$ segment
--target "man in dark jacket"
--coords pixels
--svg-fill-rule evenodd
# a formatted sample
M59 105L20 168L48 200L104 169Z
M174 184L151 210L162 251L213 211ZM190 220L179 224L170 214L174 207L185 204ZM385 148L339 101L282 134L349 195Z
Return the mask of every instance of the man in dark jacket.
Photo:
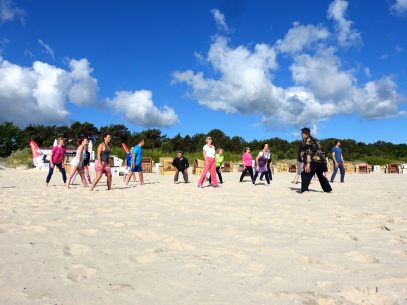
M183 156L183 152L181 151L179 151L176 158L175 157L172 163L172 165L176 168L176 172L174 178L174 183L177 183L178 181L179 174L181 171L185 183L188 183L188 174L187 170L189 166L188 159Z
M301 130L301 134L303 141L300 147L300 156L302 157L302 161L304 170L301 174L302 184L301 189L301 193L308 191L310 190L308 188L312 178L316 173L322 188L324 192L331 192L332 190L328 180L324 175L324 172L326 160L325 154L322 152L320 144L318 140L311 136L310 128L304 128Z

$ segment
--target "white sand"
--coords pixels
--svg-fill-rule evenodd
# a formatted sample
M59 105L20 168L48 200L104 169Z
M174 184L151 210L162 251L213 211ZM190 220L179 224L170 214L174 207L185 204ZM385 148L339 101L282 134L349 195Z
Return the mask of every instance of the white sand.
M196 189L197 178L192 176L193 183L174 185L171 176L145 175L148 185L124 188L119 177L114 177L114 191L105 191L105 181L92 193L78 186L67 192L63 189L60 174L55 172L49 188L44 187L45 172L1 169L0 175L0 304L32 305L129 304L155 305L160 304L320 304L407 304L407 175L370 174L366 175L347 175L347 184L334 183L334 194L321 194L319 184L314 182L311 187L317 191L302 196L292 189L291 174L276 174L270 188L262 186L253 187L248 183L238 184L238 174L223 174L226 182L221 189Z

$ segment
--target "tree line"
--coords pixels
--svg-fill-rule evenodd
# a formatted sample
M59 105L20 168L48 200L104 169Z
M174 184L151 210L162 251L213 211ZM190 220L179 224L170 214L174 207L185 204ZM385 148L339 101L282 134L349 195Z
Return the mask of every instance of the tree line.
M121 143L125 143L129 146L136 144L139 138L145 138L145 150L154 150L164 153L173 153L178 150L182 150L187 153L196 153L201 151L207 135L212 137L216 147L222 147L227 153L239 155L245 146L250 146L254 151L259 150L263 142L270 145L273 158L277 160L288 159L296 159L300 140L290 141L275 137L267 139L247 141L243 138L238 136L230 137L218 129L213 129L207 134L200 133L193 135L182 136L178 134L170 138L158 129L149 129L138 132L130 132L126 126L121 124L113 124L97 128L94 124L87 122L74 122L70 125L55 126L35 125L29 125L23 129L10 122L0 123L0 157L6 157L15 151L27 148L31 138L41 147L48 147L52 146L55 138L60 137L66 138L66 146L74 148L79 137L85 135L92 139L95 143L100 142L104 133L109 133L112 137L111 145L117 148L121 147ZM349 161L363 161L372 164L384 164L392 162L407 162L407 144L395 144L383 141L368 144L350 139L341 139L344 157ZM335 138L320 139L323 148L328 154L335 143Z

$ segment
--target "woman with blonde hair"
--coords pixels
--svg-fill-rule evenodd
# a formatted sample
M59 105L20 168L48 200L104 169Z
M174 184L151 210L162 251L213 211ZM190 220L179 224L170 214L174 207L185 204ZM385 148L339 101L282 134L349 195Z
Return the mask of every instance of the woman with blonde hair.
M220 184L223 184L223 178L221 172L221 167L223 163L224 157L223 152L224 154L224 152L223 148L218 148L216 151L215 159L216 171L219 181ZM211 183L211 175L209 178L209 183Z
M212 143L212 139L209 135L206 138L206 144L203 148L203 156L205 160L204 167L202 174L198 182L198 187L201 188L208 172L210 172L212 179L212 184L214 187L218 187L218 183L216 175L216 169L215 152L215 148L213 144Z
M78 146L77 151L75 156L70 163L70 174L66 182L66 188L69 188L71 181L74 176L76 172L80 175L82 181L85 187L88 187L87 182L84 175L83 168L83 164L86 153L86 146L87 146L89 142L88 137L83 136L85 137L81 137L78 141Z

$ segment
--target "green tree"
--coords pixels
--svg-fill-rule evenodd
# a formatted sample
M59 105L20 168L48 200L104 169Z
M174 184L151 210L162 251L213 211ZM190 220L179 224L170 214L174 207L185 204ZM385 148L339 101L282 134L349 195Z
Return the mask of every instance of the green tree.
M92 139L97 139L99 136L99 130L92 123L86 122L82 123L78 121L75 121L70 125L68 133L69 137L71 140L75 140L82 136L87 136Z
M18 139L20 135L20 129L15 125L11 122L6 122L0 125L0 156L3 157L8 156L14 151L18 148Z
M99 132L100 136L99 138L99 142L103 141L102 140L103 135L106 133L110 134L112 138L111 143L112 146L121 146L122 143L128 143L130 138L131 138L131 134L127 127L121 124L112 124L108 126L101 126Z

